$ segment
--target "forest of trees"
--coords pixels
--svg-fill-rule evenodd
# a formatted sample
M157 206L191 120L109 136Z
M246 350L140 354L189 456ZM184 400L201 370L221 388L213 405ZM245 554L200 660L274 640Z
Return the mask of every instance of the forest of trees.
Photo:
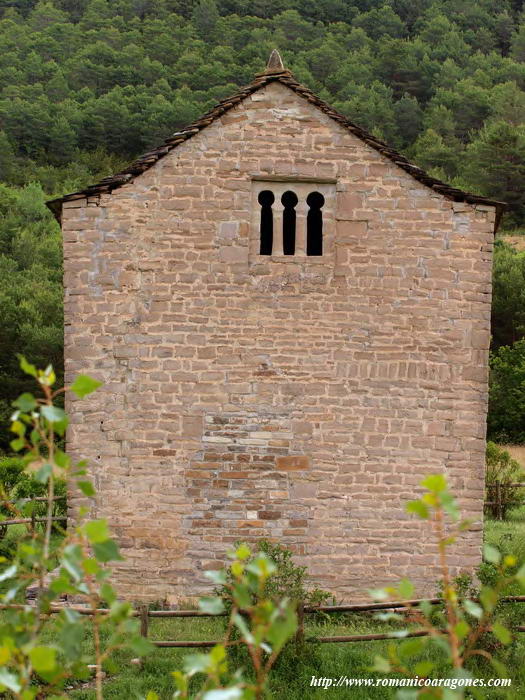
M341 112L393 145L435 176L462 188L508 202L505 228L525 228L525 13L522 0L251 0L0 0L0 360L0 420L9 413L9 402L24 386L14 354L22 351L38 363L50 359L59 369L62 363L61 248L58 226L44 205L46 199L76 189L120 169L128 161L189 122L262 70L272 48L278 47L295 76ZM497 289L494 317L495 348L523 338L523 290L516 292L515 306L507 306L504 280ZM497 253L502 281L525 269L523 256L499 248Z

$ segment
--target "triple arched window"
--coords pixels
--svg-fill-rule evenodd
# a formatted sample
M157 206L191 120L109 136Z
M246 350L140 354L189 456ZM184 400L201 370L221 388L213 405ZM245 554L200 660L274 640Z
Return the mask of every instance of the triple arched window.
M298 227L298 220L305 228L305 251L299 251L308 256L323 256L323 207L325 203L325 198L323 194L317 191L310 191L302 202L293 190L286 190L277 200L273 191L269 189L262 189L258 195L258 202L260 206L260 223L259 227L260 241L259 255L274 255L277 248L284 255L295 255L297 251Z

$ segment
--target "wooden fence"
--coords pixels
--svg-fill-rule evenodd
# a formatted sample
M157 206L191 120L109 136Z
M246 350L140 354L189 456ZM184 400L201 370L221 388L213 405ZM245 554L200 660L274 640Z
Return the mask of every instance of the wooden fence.
M485 500L484 507L491 506L496 506L496 515L499 520L503 519L504 513L504 507L502 495L504 488L525 488L525 482L516 482L505 484L497 481L493 484L486 485L486 488L489 495L493 500ZM518 505L523 504L523 498L512 502L507 502L506 506L513 505Z
M0 518L0 527L22 524L31 524L33 527L36 522L47 522L47 517L38 517L33 513L30 517L24 518L18 518L2 520ZM1 499L0 502L0 506L20 504L25 504L35 502L48 502L48 498L45 496L40 497L21 498L14 501ZM62 516L53 516L51 521L67 521L67 515ZM66 499L67 495L53 497L52 501L57 501Z
M428 636L428 630L413 630L399 638L396 632L323 637L305 637L304 621L305 615L317 614L354 613L371 612L381 610L407 611L425 601L435 606L444 602L439 598L373 603L324 606L298 606L298 628L296 634L296 642L338 643L398 639ZM140 618L140 628L142 636L149 637L149 618L179 618L224 617L226 613L209 613L196 610L149 610L147 606L141 605L133 612L133 616ZM156 647L185 648L201 648L212 647L220 642L220 640L207 641L195 640L150 640ZM83 615L107 614L108 610L104 608L96 610L82 606L68 606L56 605L50 607L49 614L57 614L66 607ZM0 520L0 525L10 525L43 522L46 518L36 518L33 513L32 517L7 520ZM489 487L495 490L495 501L486 501L484 505L498 505L498 514L502 509L501 485L497 483ZM508 596L501 599L505 603L525 603L525 596ZM27 606L14 604L0 604L0 610L15 609L22 609ZM47 497L21 498L17 502L47 501ZM52 517L53 521L66 521L68 516ZM525 632L525 625L515 627L514 631ZM525 483L513 483L508 486L525 487ZM53 500L65 499L67 496L57 496ZM0 501L0 505L13 503L8 501Z
M433 605L443 604L443 600L439 598L432 599L417 599L401 601L325 606L298 606L298 627L295 638L297 643L307 642L326 643L337 643L364 642L380 640L399 640L411 637L419 637L428 636L428 630L418 630L410 631L401 638L396 632L319 637L305 637L304 616L312 614L357 613L387 610L408 611L425 601ZM142 636L149 637L149 618L180 618L225 617L228 613L209 613L196 610L149 610L146 605L141 605L133 611L133 616L140 618L140 630ZM156 647L183 648L207 648L212 647L221 642L221 640L150 640ZM70 606L52 605L47 614L57 614L66 608L77 612L82 615L108 614L109 610L105 608L94 610L84 606ZM501 599L502 603L525 603L525 596L508 596ZM20 604L0 604L0 610L15 609L23 609L28 607ZM517 632L525 632L525 624L512 628Z

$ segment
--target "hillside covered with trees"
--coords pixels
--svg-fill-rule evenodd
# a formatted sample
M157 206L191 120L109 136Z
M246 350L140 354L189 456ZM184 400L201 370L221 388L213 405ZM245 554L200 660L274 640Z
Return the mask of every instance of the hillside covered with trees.
M113 172L247 82L263 68L271 49L278 47L296 77L334 107L398 149L435 176L462 188L508 202L505 228L525 227L525 14L522 0L251 0L56 0L52 1L0 0L0 341L0 416L5 423L10 401L25 387L18 370L15 352L22 352L39 364L51 360L58 369L62 365L61 248L58 226L43 204L46 199L76 189ZM494 315L494 349L520 341L525 331L524 293L525 254L498 246Z

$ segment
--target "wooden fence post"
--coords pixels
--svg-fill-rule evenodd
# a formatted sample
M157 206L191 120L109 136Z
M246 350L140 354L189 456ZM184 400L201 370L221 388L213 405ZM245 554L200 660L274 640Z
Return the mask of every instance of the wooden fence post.
M297 618L298 624L296 633L295 638L296 647L301 647L304 643L304 603L301 599L297 607Z
M140 634L144 637L148 638L148 629L149 621L148 610L148 606L144 604L139 606L140 624Z
M496 506L497 518L501 521L503 518L502 498L501 489L501 483L498 481L496 481Z

